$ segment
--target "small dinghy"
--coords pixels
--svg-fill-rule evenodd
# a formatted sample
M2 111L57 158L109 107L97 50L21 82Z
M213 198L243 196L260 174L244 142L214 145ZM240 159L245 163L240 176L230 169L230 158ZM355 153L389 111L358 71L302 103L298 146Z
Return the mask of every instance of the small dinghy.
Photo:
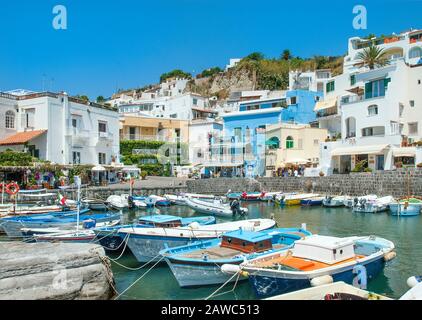
M121 195L112 195L107 198L106 203L112 207L116 209L121 210L129 207L128 198L129 198L129 194L123 194Z
M258 258L247 261L239 266L229 265L221 268L232 273L242 272L248 275L250 284L258 298L263 298L303 289L312 286L330 283L337 281L343 281L350 284L356 279L362 283L370 280L377 276L383 269L386 261L389 261L395 257L394 246L392 242L382 238L372 236L364 237L355 237L341 238L315 235L296 241L291 250L269 254Z
M374 200L369 200L363 199L353 206L353 212L364 213L376 213L386 211L388 210L389 206L394 200L395 199L391 196L385 196L387 197L378 198Z
M308 193L306 194L285 194L278 196L277 197L277 203L278 203L282 206L288 206L299 205L301 204L301 200L319 197L319 194Z
M140 217L137 222L137 223L120 226L111 227L109 226L102 227L98 226L93 230L96 235L99 242L105 249L114 250L121 247L123 240L118 234L119 229L132 227L139 228L165 228L182 226L183 227L187 226L193 223L197 223L200 225L208 225L215 224L216 220L214 216L193 217L181 218L183 217L168 215L151 215Z
M233 193L231 192L226 195L226 196L228 200L236 200L253 201L257 201L261 200L262 193L260 192L245 192Z
M323 200L323 206L326 207L340 207L344 206L345 196L326 196Z
M197 241L203 241L217 238L227 232L237 230L241 228L245 231L260 231L274 228L276 222L271 219L251 219L217 224L213 225L206 225L202 226L195 222L185 227L167 228L151 228L129 227L118 229L119 236L126 241L128 246L138 261L143 263L151 261L159 261L161 258L159 252L164 249L185 245Z
M222 284L230 280L230 275L226 274L221 271L221 266L228 263L233 264L239 264L247 260L255 258L268 253L286 250L290 248L295 241L312 234L306 230L291 228L280 228L256 232L237 230L223 234L222 238L213 240L196 242L189 245L162 250L160 253L165 259L177 281L180 287ZM232 281L237 281L232 276ZM243 276L240 280L245 280Z
M415 198L409 198L407 199L403 199L399 201L395 201L389 204L389 206L390 214L394 216L416 216L420 214L422 209L422 200Z
M81 200L81 203L91 210L98 211L102 211L107 210L107 206L103 200L97 199L92 199L86 198Z
M191 198L186 199L186 205L197 212L204 214L211 214L219 216L232 216L236 214L244 215L248 213L248 209L240 207L240 204L238 200L233 200L228 204L222 202L221 199L214 199L213 202L204 201L197 199Z

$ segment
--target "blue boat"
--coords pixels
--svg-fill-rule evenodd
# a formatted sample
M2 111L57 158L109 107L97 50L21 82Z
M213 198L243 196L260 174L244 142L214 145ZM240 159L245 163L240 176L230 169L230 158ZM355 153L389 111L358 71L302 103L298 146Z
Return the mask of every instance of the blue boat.
M263 193L259 192L243 192L241 193L229 193L226 195L227 199L231 200L235 200L254 201L259 201L263 200L261 198L263 195Z
M340 281L352 284L357 281L362 285L377 276L383 268L386 261L389 261L395 257L394 244L388 240L374 236L341 238L313 235L305 239L296 241L292 249L288 251L273 253L242 263L237 270L248 276L251 285L258 298L268 297L307 288L311 286ZM226 265L221 268L235 272L235 268L230 265Z
M9 237L24 237L25 235L21 229L54 228L61 228L66 229L75 227L77 220L77 213L72 211L72 214L60 215L47 215L27 216L23 216L4 218L1 221L4 230ZM86 221L93 220L97 223L120 219L120 214L116 213L107 213L87 214L90 209L80 210L79 221L81 225Z
M188 226L196 223L200 225L209 225L217 223L215 217L211 216L190 217L186 218L170 215L152 215L140 217L137 222L138 223L109 227L97 228L93 230L96 235L96 239L105 249L114 250L122 249L123 238L118 233L119 229L132 227L137 228L143 228L166 227L164 228L183 226Z
M304 199L300 200L300 205L303 206L321 206L323 203L324 197L315 197L317 198L312 198Z
M294 242L304 237L311 235L311 233L303 229L289 228L280 228L257 232L238 230L223 234L222 238L205 241L200 241L187 245L163 250L159 252L165 259L177 281L180 287L185 287L221 284L230 280L235 281L236 279L222 272L220 267L224 264L239 264L248 259L256 258L265 254L286 250L292 247Z
M389 204L389 210L391 215L394 216L416 216L421 214L422 206L422 201L418 199L412 198L408 199L402 200L398 202L394 202Z

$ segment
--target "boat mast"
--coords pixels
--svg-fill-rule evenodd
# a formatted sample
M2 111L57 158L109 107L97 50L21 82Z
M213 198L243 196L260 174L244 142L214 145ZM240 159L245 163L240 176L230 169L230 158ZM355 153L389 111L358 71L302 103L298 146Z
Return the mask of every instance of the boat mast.
M77 186L77 215L76 232L78 236L79 230L80 206L80 202L81 184L81 180L79 176L74 176L74 180Z

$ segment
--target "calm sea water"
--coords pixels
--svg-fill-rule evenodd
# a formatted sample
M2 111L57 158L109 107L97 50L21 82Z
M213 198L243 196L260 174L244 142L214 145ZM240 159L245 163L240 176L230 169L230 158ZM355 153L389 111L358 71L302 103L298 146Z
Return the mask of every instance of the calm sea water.
M281 208L277 205L258 202L245 205L249 208L249 218L269 218L273 215L279 227L300 227L302 223L306 223L308 230L316 234L336 236L375 235L383 237L394 242L396 246L397 258L387 263L383 272L368 284L368 290L394 298L398 298L408 290L406 283L408 277L422 274L422 235L418 234L422 231L422 216L402 218L392 217L388 213L370 214L357 214L346 208L300 207ZM120 299L203 299L215 291L220 286L211 286L196 288L180 288L166 264L164 263L151 270L147 275L124 294ZM117 289L120 293L127 288L143 274L146 270L131 271L112 263ZM221 292L230 291L216 299L256 299L247 281L237 283L236 287L232 284L227 285ZM160 208L161 214L171 214L185 217L196 215L193 211L186 207L180 206L173 206L168 208ZM123 256L118 262L133 269L140 265L130 253ZM148 214L144 211L131 211L125 214L125 220L130 221L139 216ZM227 222L231 219L218 219L218 222Z

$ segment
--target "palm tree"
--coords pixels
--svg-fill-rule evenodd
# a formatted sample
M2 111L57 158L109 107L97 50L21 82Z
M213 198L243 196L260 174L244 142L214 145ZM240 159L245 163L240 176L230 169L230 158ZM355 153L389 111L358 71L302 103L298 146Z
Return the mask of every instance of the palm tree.
M289 49L285 49L282 53L281 57L282 59L287 61L291 59L292 58L291 53Z
M357 58L357 59L361 61L357 64L363 66L367 66L372 70L376 68L374 67L381 67L389 64L389 62L386 56L386 51L383 49L375 45L371 45L363 50L363 51L358 53Z

